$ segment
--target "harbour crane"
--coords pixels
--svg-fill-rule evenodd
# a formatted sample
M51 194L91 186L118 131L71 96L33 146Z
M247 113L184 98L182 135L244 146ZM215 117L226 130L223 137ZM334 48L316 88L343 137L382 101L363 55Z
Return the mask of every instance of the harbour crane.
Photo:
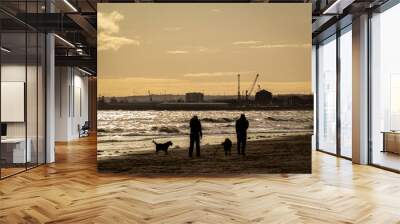
M246 102L247 102L253 91L259 76L259 74L257 74L253 82L249 91L247 89L246 92Z
M241 99L240 88L240 74L237 75L238 81L237 79L238 83L238 99L237 100L239 104Z
M150 91L151 90L148 90L149 100L151 103L152 101L152 95Z

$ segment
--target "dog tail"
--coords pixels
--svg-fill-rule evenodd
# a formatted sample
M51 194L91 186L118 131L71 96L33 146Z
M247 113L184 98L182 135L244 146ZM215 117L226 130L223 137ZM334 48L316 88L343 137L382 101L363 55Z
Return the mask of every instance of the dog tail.
M155 144L158 144L154 141L156 140L151 141Z

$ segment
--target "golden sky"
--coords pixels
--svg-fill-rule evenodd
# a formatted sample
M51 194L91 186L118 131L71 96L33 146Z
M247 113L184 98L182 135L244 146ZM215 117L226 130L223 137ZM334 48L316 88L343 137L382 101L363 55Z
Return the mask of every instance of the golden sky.
M98 75L99 95L112 96L147 95L149 90L152 94L183 94L187 92L200 91L210 95L237 95L237 74L241 73L241 90L249 89L257 73L261 74L256 86L276 94L295 93L311 93L311 4L226 3L204 4L166 4L148 3L138 4L104 3L98 5Z

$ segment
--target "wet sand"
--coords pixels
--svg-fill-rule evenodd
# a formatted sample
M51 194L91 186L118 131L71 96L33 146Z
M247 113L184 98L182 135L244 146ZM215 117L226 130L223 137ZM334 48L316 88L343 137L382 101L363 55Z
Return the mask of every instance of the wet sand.
M299 135L295 136L286 136L260 140L248 141L247 145L246 156L238 155L235 141L232 147L232 156L225 156L222 145L201 145L201 157L188 158L188 149L184 148L172 148L166 156L163 152L155 153L155 151L146 151L114 157L107 157L98 160L98 168L99 172L125 173L138 176L210 176L246 174L285 173L311 173L311 135Z

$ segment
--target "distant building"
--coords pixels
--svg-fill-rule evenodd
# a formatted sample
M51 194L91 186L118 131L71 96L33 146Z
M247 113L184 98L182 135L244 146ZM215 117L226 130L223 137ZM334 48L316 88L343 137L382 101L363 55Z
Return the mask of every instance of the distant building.
M105 102L105 98L106 97L102 96L98 98L98 103L100 104L104 104Z
M272 103L277 106L286 106L305 107L312 107L313 105L313 95L301 95L289 94L287 95L278 95L273 97Z
M116 97L111 97L111 101L110 99L111 103L118 103L118 101Z
M203 102L204 100L204 94L199 92L194 92L190 93L186 93L185 96L185 102Z
M259 91L255 94L255 103L261 105L267 105L271 104L272 100L272 93L264 89Z

